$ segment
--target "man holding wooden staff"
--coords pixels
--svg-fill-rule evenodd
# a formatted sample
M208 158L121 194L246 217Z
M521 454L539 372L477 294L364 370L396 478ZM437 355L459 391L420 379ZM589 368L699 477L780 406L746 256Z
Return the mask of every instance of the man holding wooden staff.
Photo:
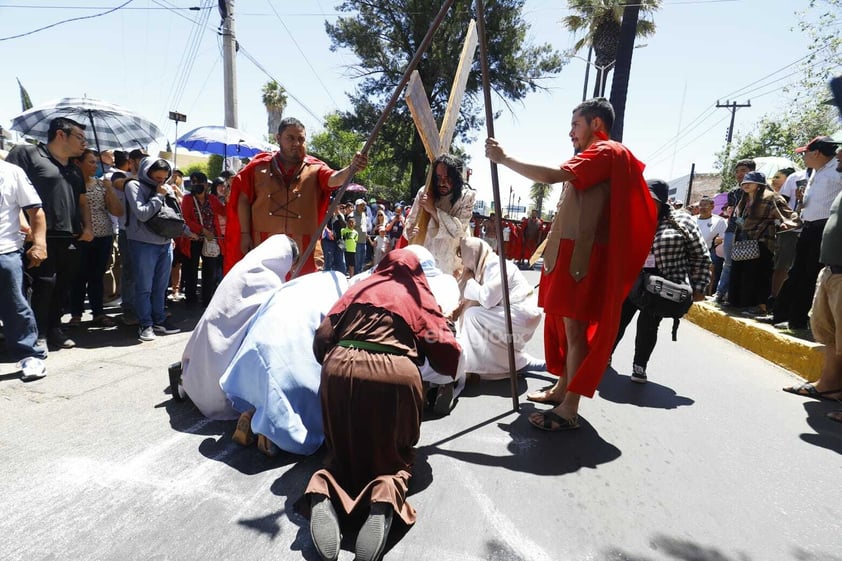
M595 98L574 108L569 136L577 155L558 167L527 163L508 156L499 143L491 138L486 141L486 157L536 182L565 184L544 252L544 263L539 292L539 304L545 311L545 354L548 371L559 377L554 386L526 395L530 401L555 404L554 409L533 413L529 418L530 423L542 430L557 431L579 428L578 408L581 395L592 397L606 369L619 324L621 305L644 264L656 228L656 211L642 173L644 167L625 146L608 138L614 119L613 108L605 98Z

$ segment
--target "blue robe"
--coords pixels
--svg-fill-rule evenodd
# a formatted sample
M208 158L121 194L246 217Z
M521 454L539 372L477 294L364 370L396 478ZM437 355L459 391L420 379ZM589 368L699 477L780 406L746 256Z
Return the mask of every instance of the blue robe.
M312 350L314 334L326 314L348 287L344 274L331 271L308 274L284 284L259 309L248 328L248 332L237 353L220 380L220 385L237 410L242 412L256 408L250 425L254 433L264 435L281 449L295 454L308 455L314 453L322 444L324 437L319 391L322 367L317 363Z

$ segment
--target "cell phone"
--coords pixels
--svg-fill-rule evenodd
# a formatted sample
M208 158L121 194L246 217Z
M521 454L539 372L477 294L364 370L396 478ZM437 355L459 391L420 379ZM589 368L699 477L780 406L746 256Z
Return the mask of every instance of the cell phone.
M806 179L796 180L796 186L798 190L803 191L807 184L808 180Z

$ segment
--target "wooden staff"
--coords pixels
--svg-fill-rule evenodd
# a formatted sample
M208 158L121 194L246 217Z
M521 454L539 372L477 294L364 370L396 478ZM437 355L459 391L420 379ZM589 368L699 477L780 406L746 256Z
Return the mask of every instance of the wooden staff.
M361 152L367 155L379 132L394 107L409 79L412 72L417 66L429 46L436 31L454 2L454 0L445 0L441 8L407 67L405 72L369 136ZM320 225L313 235L309 244L299 258L290 275L291 279L297 277L313 250L329 220L332 216L352 179L356 171L352 166L341 186L335 193L332 201Z
M500 264L504 311L505 309L506 336L513 408L516 413L519 409L519 404L517 386L517 374L515 365L511 313L507 269L502 232L501 201L497 164L489 159L494 200L494 208L498 210L495 214L495 222L497 230L497 251ZM483 0L476 0L477 24L480 43L480 56L487 134L489 138L494 138L493 113L490 90L490 86Z

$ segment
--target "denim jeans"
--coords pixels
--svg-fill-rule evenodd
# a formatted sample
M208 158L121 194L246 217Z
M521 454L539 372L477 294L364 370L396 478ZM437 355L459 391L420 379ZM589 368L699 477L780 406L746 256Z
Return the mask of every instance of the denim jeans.
M336 241L327 239L322 239L322 247L324 258L324 271L338 271L336 272L346 273L344 251L337 245Z
M121 289L121 297L122 301L121 308L124 313L129 312L134 312L135 286L131 254L125 230L120 230L118 237L118 248L121 260L121 279L120 283Z
M135 295L134 306L141 328L162 324L166 321L165 308L166 291L169 283L172 262L172 248L171 243L160 245L147 243L134 240L128 240L135 279Z
M716 292L717 296L724 298L729 289L732 260L731 256L732 248L735 237L735 232L726 232L723 236L723 248L724 260L720 277Z
M363 272L366 260L366 247L368 244L365 237L365 239L358 240L356 248L355 259L355 275Z
M15 361L32 356L40 358L46 358L46 349L37 347L38 331L33 311L24 297L23 286L23 274L24 266L23 251L19 250L0 255L0 319L3 323L7 350Z
M84 300L87 293L92 313L95 318L103 315L104 276L113 245L113 236L109 235L95 238L90 242L78 242L80 253L80 267L71 287L71 297L70 304L72 316L80 317L84 310Z

